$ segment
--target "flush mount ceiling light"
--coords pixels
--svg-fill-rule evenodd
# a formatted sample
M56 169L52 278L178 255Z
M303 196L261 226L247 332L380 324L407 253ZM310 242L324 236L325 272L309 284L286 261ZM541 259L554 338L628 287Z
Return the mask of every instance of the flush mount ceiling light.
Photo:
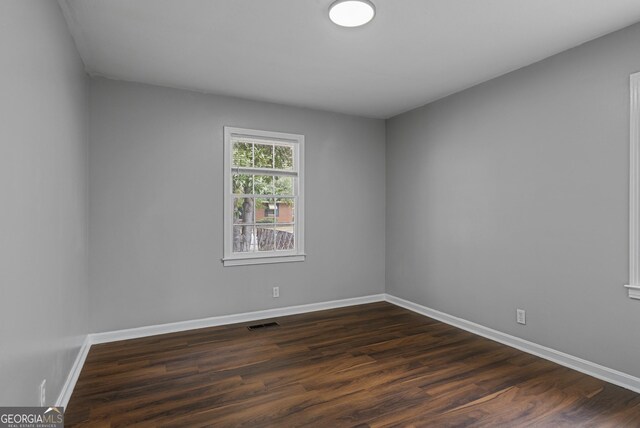
M356 27L361 26L371 21L375 15L375 7L369 0L337 0L329 7L329 16L332 22L343 27Z

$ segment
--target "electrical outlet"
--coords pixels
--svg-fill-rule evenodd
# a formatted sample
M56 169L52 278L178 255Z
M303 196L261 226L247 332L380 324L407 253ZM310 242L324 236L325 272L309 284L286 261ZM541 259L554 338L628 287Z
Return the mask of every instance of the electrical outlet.
M516 312L516 317L517 323L522 324L526 324L526 311L523 309L517 309Z
M43 379L40 385L40 406L45 406L46 398L46 379Z
M273 287L273 298L279 298L280 295L279 291L279 287Z

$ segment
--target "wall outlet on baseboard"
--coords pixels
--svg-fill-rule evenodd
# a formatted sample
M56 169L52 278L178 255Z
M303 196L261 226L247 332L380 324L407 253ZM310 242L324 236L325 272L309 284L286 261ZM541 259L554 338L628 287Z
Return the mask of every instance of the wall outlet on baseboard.
M523 309L517 309L516 312L516 319L517 323L522 324L526 324L526 311Z
M279 287L275 286L277 287L273 287L273 298L279 298L280 294L279 289Z
M40 397L39 395L40 406L45 406L46 398L46 379L43 379L40 385Z

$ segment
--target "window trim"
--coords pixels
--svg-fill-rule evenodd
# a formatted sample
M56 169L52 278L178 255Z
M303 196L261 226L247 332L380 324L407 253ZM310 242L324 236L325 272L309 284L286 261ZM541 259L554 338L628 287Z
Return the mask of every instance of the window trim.
M629 244L629 284L624 286L628 289L629 297L633 299L640 299L640 72L630 75L630 170L629 205L630 209L629 222L630 229Z
M304 135L224 126L224 156L223 205L224 209L223 220L223 255L222 261L224 266L230 266L249 265L304 261L306 256L304 249L304 142ZM294 157L294 165L296 165L298 179L295 226L295 249L291 251L275 251L255 253L233 253L233 200L234 196L231 190L231 175L233 164L233 152L232 141L234 136L244 136L252 138L281 141L295 144Z

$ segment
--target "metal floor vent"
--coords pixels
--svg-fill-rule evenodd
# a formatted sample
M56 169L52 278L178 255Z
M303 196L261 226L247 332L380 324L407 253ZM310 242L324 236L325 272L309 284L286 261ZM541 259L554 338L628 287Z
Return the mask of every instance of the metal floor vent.
M279 327L279 324L276 322L268 322L270 323L258 324L252 325L247 327L250 331L276 327Z

